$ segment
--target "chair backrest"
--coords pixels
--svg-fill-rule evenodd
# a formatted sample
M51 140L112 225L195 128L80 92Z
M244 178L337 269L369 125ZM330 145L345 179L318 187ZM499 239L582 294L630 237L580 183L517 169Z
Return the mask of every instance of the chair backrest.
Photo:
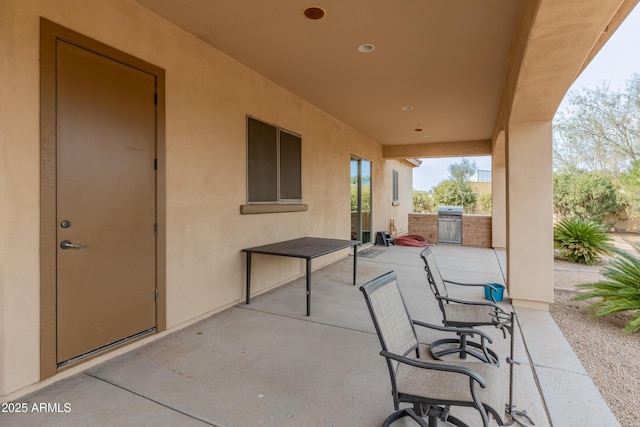
M420 256L423 260L425 265L425 270L430 287L436 297L448 297L448 291L439 270L433 253L430 247L426 247L421 253Z
M412 352L417 351L419 345L415 330L408 311L397 283L396 273L392 271L368 282L360 288L364 295L383 350L402 356L407 356ZM398 361L389 366L393 366L393 372L397 370Z

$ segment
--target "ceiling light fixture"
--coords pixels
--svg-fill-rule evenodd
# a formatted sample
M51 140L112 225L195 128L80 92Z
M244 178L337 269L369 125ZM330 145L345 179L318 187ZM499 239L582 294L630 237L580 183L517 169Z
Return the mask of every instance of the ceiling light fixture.
M358 46L357 50L362 53L369 53L375 50L375 46L372 44L370 44L366 43L368 44L363 44L359 46Z
M317 6L310 6L306 8L305 8L303 12L305 16L306 17L311 20L317 20L321 19L326 15L326 11L322 8Z
M411 106L406 106L402 107L402 110L405 111L409 111L413 110L413 107Z

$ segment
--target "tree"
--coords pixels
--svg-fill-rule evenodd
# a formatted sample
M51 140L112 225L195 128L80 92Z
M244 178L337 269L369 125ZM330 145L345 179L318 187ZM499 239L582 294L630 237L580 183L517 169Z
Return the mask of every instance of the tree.
M448 168L450 176L448 180L443 181L436 186L433 191L433 200L438 205L447 205L462 206L465 213L472 213L476 202L476 197L472 189L469 184L470 178L475 175L477 167L476 163L463 158L461 162L450 164Z
M559 111L554 120L553 142L554 146L554 166L557 170L567 172L580 170L591 171L600 171L617 177L634 162L640 160L640 74L634 74L631 79L627 80L623 90L619 91L613 90L605 83L593 89L585 88L568 94L569 107L565 110Z
M469 183L471 178L476 174L477 164L468 160L463 158L460 163L454 163L449 165L448 168L450 176L450 179L460 184Z
M461 206L463 207L465 213L471 213L475 205L475 195L468 183L462 185L450 179L440 182L433 190L433 200L436 205Z
M610 214L619 212L624 206L618 199L618 192L610 177L600 172L589 172L580 171L573 173L564 173L554 174L553 184L554 188L554 208L557 214L562 218L576 217L590 220L603 225L605 217Z

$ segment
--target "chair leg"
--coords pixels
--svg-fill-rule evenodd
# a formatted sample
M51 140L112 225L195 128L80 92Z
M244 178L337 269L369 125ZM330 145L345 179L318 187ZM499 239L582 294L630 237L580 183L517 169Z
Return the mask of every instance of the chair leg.
M391 427L391 424L397 420L406 416L410 417L414 420L422 427L437 427L437 421L433 426L429 421L428 425L425 420L417 415L412 408L405 408L395 412L388 417L384 422L383 427Z
M458 427L468 427L468 425L461 420L457 418L450 415L447 419L447 422L452 424Z
M450 414L450 406L443 406L418 404L414 404L414 413L421 417L428 417L428 427L437 427L440 419L441 420L459 427L469 427L466 423Z
M442 413L447 409L436 406L429 406L424 415L424 411L420 408L420 404L416 404L417 409L418 415L413 408L405 408L397 411L390 415L384 422L383 427L390 427L394 422L403 417L408 416L418 423L422 427L438 427ZM456 417L449 415L447 410L447 414L444 420L445 421L459 427L469 427L468 425ZM428 417L428 422L423 417L418 414Z
M504 426L509 426L515 424L521 427L527 427L530 425L535 425L532 419L527 415L526 411L518 411L513 409L513 406L506 405L506 411L510 418L508 422L504 423ZM522 420L515 417L520 417L525 420Z

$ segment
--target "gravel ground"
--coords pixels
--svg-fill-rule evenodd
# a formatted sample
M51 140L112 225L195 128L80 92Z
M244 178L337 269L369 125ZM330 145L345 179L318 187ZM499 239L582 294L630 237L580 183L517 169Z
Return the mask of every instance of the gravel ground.
M624 427L640 427L640 395L638 383L640 379L640 333L627 334L622 331L630 316L626 313L594 319L584 308L590 301L575 302L571 299L576 293L575 284L597 281L601 277L598 273L602 265L593 267L581 266L556 259L555 266L555 301L550 310L551 314L620 423Z

